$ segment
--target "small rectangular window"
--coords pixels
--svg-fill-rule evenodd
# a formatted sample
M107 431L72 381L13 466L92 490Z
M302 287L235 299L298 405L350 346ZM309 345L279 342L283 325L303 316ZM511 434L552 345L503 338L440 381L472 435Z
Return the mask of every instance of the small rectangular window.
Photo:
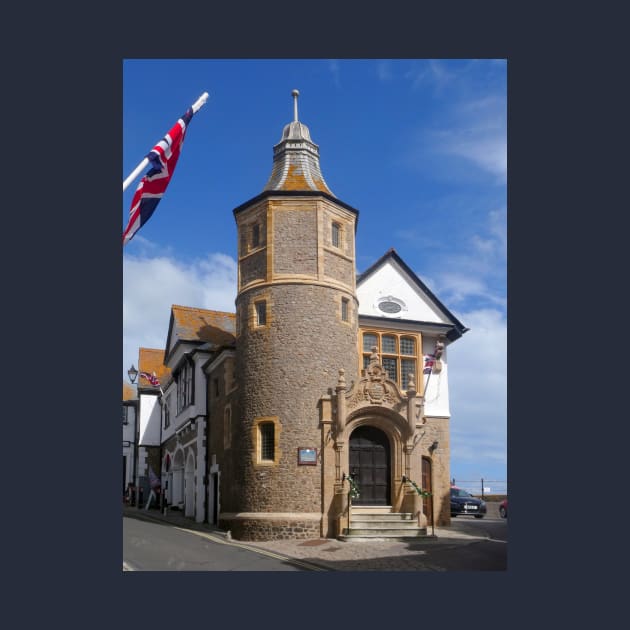
M275 425L271 422L267 422L259 424L260 436L260 456L261 460L273 461L275 456Z
M397 372L397 358L383 358L382 363L383 367L387 373L389 379L397 383L398 383Z
M218 378L214 378L213 380L214 388L214 393L215 397L218 397L220 392L219 391L219 380Z
M177 385L177 414L181 413L181 411L194 402L193 397L193 374L192 367L189 363L185 363L175 377Z
M332 223L332 245L335 247L340 247L340 225L337 223Z
M367 333L363 335L363 352L371 352L373 347L378 345L377 342L377 336L374 334Z
M262 326L266 325L266 301L255 302L256 312L256 320L258 326Z
M382 337L382 352L390 354L396 354L396 339L394 336L384 335Z
M413 373L415 378L416 374L415 364L416 365L415 360L409 359L401 359L401 366L402 388L403 390L407 390L409 381L409 374Z
M342 321L347 322L349 319L348 310L349 300L345 298L342 298L341 305L341 317Z
M164 408L164 428L168 428L170 425L170 406L171 400L170 395L165 399Z
M400 353L406 355L410 355L415 356L416 352L415 340L412 338L403 337L400 341Z
M252 245L254 249L260 245L260 225L256 223L253 227L252 238Z

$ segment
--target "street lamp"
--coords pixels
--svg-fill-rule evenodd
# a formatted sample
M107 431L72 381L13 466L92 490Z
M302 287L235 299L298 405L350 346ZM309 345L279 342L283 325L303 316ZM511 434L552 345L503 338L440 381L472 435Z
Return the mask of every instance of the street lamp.
M132 384L134 384L136 380L138 373L133 364L132 364L131 368L128 371L128 376L131 383Z
M138 436L137 432L138 426L138 421L137 416L138 408L136 403L135 410L136 408L134 427L134 441L123 441L123 447L133 447L133 488L135 488L134 493L134 505L138 506L139 502L138 500L136 483L138 450L137 448ZM135 384L138 375L138 371L133 364L128 371L128 377L131 384Z

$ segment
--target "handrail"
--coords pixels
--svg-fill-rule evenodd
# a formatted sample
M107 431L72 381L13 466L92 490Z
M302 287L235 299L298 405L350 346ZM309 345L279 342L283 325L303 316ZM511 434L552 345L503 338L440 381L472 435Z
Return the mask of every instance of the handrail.
M434 535L434 513L433 494L430 492L422 490L414 481L403 475L402 480L403 483L407 482L411 484L419 495L424 498L425 497L431 497L431 523L432 535Z
M345 472L342 475L342 482L348 480L350 486L349 495L350 499L357 498L360 496L358 485L354 481L350 475L346 475Z
M427 497L432 496L432 493L427 491L422 490L414 481L404 475L402 477L402 481L403 483L407 482L411 484L415 489L418 494L423 497Z

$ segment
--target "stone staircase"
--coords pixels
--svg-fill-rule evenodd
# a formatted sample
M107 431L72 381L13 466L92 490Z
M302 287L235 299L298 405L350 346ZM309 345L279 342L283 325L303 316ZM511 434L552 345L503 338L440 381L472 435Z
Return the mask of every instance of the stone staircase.
M343 541L383 539L395 541L404 541L427 537L427 528L418 527L417 521L411 513L393 513L391 506L352 506L350 517L350 528L345 530L338 539Z

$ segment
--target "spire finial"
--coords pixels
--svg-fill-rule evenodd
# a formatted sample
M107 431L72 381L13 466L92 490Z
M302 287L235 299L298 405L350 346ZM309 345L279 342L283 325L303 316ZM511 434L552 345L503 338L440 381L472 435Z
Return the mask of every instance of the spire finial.
M298 116L297 97L299 96L299 92L296 88L292 91L292 95L294 99L294 122L298 122Z

